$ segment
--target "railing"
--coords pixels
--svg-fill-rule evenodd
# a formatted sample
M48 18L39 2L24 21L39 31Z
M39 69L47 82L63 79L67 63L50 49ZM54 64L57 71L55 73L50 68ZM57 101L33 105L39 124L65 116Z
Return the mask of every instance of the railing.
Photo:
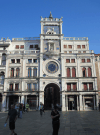
M40 37L24 37L22 38L12 38L12 41L17 41L30 40L40 40Z
M40 52L40 50L26 50L22 51L8 51L7 54L35 54Z
M85 51L81 50L70 50L70 51L66 49L64 49L64 53L69 53L67 54L74 53L79 53L77 54L83 53L81 54L90 53L94 53L94 51L92 50L85 50L87 51L83 50Z
M93 89L85 89L87 90L83 89L81 90L84 91L96 91Z
M22 91L18 89L19 90L13 89L7 89L6 93L7 92L13 92L11 93L15 92L13 93L20 92Z
M63 37L63 40L86 40L87 42L88 38L89 37Z
M66 91L72 92L73 91L73 92L78 90L76 89L74 90L75 89L71 89Z
M41 21L62 21L62 18L41 18Z
M27 89L24 91L30 92L37 91L37 89Z

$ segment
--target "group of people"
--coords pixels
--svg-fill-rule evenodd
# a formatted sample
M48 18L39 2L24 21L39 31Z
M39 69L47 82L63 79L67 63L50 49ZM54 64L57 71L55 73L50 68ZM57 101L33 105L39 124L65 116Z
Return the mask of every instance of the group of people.
M15 128L15 123L17 119L17 115L19 114L19 117L22 118L22 112L26 110L27 112L28 112L29 105L27 103L26 105L26 109L25 108L21 103L15 105L13 104L11 105L11 109L9 110L7 118L5 122L6 124L9 117L9 127L11 131L11 135L17 135L17 132L16 134L14 130ZM58 133L60 125L60 119L59 121L60 115L58 111L58 107L56 106L54 106L51 112L52 123L53 131L53 135L58 135ZM42 111L43 112L45 113L44 109L44 105L42 104L41 103L39 107L40 113L40 115ZM20 114L19 112L20 110Z

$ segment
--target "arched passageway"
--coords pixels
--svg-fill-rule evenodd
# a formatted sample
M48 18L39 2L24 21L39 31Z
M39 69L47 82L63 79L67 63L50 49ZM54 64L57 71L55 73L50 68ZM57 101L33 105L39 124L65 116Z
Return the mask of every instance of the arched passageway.
M60 104L60 90L59 86L53 83L51 83L49 84L45 87L44 94L44 106L46 110L50 110L52 107L52 103L53 105Z

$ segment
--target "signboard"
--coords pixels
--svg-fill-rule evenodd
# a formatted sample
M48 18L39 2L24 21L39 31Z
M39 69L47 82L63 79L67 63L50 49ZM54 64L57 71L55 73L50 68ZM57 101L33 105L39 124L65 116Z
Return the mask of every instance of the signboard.
M91 101L86 101L86 103L91 103Z
M69 101L74 101L74 98L69 98Z

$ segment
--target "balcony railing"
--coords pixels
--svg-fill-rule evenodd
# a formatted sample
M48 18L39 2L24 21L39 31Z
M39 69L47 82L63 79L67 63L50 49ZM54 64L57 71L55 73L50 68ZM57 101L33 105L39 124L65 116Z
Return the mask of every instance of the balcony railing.
M12 38L12 41L17 41L30 40L40 40L40 37L24 37L22 38Z
M18 90L14 89L7 89L6 93L7 92L11 92L14 93L12 92L16 93L17 92L21 92L21 90L19 88Z
M24 91L29 92L33 92L38 90L36 89L27 89Z
M70 51L66 49L64 49L64 53L69 53L67 54L75 53L79 53L77 54L83 53L81 54L90 53L94 53L94 51L92 50L70 50ZM84 51L85 51L85 52L84 53Z
M7 54L27 54L25 55L30 54L35 54L40 52L40 50L27 50L21 51L17 51L13 50L15 51L8 51Z
M87 42L88 38L89 37L63 37L63 40L86 40Z
M83 89L81 90L84 91L94 91L94 89L85 89L87 90Z
M68 90L68 89L66 90L71 92L72 91L77 91L77 89L72 89Z

